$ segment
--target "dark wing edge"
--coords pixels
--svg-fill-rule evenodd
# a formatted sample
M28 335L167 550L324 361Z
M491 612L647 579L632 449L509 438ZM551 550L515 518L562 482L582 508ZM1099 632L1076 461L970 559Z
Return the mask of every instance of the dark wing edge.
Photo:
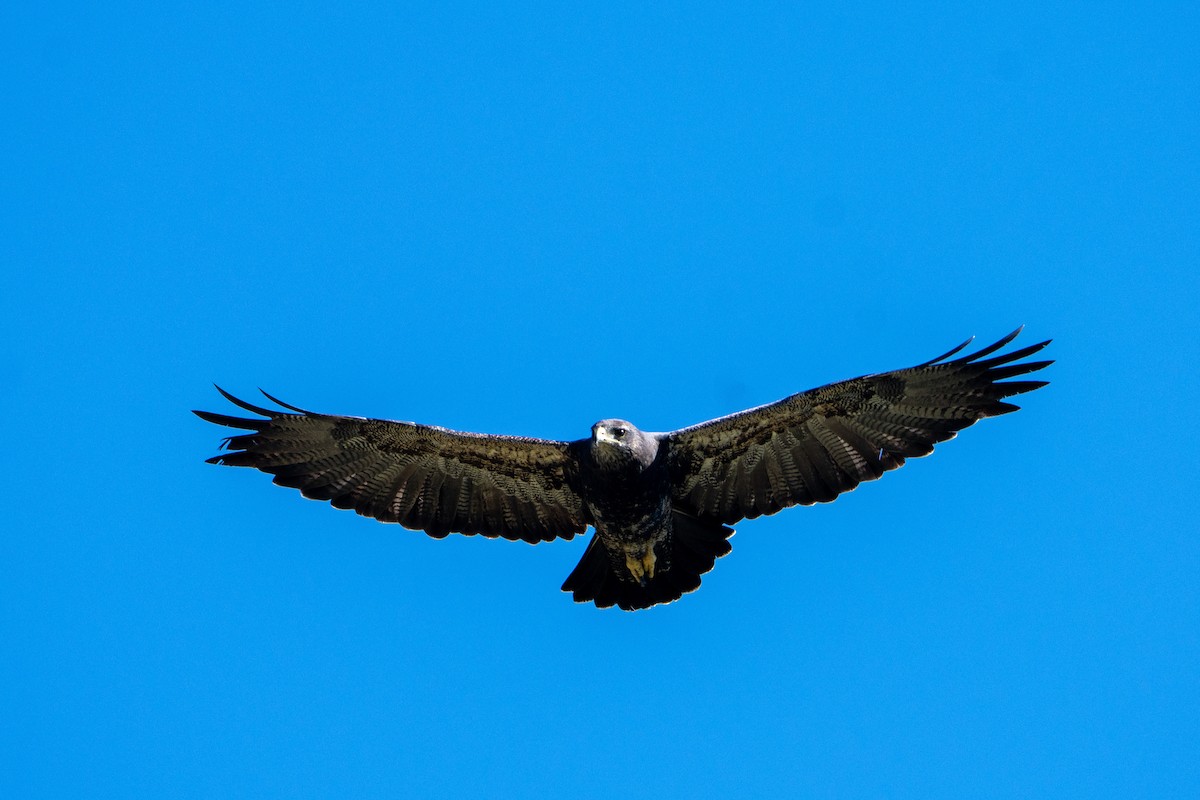
M412 423L320 414L295 407L261 392L284 410L261 408L236 397L217 386L217 390L233 404L266 419L245 418L198 410L192 412L209 422L250 432L223 439L224 453L207 459L208 463L255 468L274 476L274 484L299 489L306 498L329 501L333 506L430 534L438 539L452 532L535 542L572 537L586 530L587 520L582 501L575 487L575 463L567 442L460 432Z
M1048 340L993 356L1016 338L1020 329L975 352L955 358L973 339L919 366L834 383L766 405L662 435L668 444L674 503L692 513L727 524L776 512L791 505L833 501L841 493L903 465L906 459L928 455L936 445L983 418L1009 413L1019 408L1004 399L1045 386L1048 381L1009 379L1041 370L1053 361L1024 361L1050 344Z

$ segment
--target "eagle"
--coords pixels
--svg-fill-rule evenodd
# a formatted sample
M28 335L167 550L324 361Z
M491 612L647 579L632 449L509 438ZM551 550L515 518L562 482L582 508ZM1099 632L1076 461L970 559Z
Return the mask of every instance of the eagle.
M1027 360L1048 345L1050 340L1002 352L1022 329L968 355L959 355L973 339L917 366L828 384L768 404L667 433L644 432L623 418L596 421L588 438L566 441L461 432L437 426L309 412L263 393L278 409L258 407L215 387L229 402L259 417L251 418L194 410L208 422L248 432L225 438L222 453L208 463L255 468L274 476L273 482L332 505L442 538L451 533L536 542L570 539L592 527L595 532L582 557L561 587L578 602L633 611L671 602L696 589L717 559L729 553L733 524L796 505L822 504L919 456L981 419L1018 410L1004 399L1045 386L1046 380L1009 380L1040 370L1054 362Z

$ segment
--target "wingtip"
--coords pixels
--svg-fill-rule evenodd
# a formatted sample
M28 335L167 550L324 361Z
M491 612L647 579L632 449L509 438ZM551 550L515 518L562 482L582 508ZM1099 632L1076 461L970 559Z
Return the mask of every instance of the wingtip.
M247 430L258 430L266 420L261 420L235 417L219 413L193 409L192 412L201 419L207 422L223 426Z
M259 392L268 399L283 408L302 414L311 414L314 413L285 402L267 392L264 388L258 387Z
M214 383L214 387L226 400L243 409L269 418L278 416L279 412L266 409L255 405L239 398L233 395L218 385Z
M945 360L958 353L970 345L976 338L973 334L963 342L944 353L919 365L919 367L929 366Z

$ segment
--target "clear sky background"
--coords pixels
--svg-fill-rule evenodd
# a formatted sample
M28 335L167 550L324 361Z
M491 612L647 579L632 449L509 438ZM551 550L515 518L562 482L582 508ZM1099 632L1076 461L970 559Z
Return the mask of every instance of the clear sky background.
M15 4L0 23L0 251L5 277L0 309L7 510L0 543L0 797L690 797L1179 797L1200 795L1200 570L1194 467L1200 201L1200 11L1182 3L895 7L891 4L440 4L436 11L407 4ZM440 541L308 501L255 472L206 466L222 434L188 409L229 410L210 383L250 396L257 386L313 410L430 422L461 429L574 440L607 415L666 431L835 380L922 362L973 334L988 342L1024 323L1026 344L1053 336L1051 387L1022 398L1022 412L980 424L923 458L836 501L740 524L732 553L681 603L633 614L573 604L559 589L586 542L529 545L456 536Z

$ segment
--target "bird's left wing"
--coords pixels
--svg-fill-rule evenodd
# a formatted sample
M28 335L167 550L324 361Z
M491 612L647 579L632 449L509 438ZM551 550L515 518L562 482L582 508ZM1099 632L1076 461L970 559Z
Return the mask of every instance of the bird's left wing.
M1021 361L1050 344L1046 341L987 358L1016 338L1020 328L998 342L969 355L949 360L970 342L919 366L835 383L788 397L781 401L665 434L675 504L693 514L731 524L798 504L833 501L839 494L904 464L906 458L928 455L935 444L954 437L958 431L983 418L1018 410L1002 399L1042 387L1046 381L1005 381L1044 368L1052 361Z
M252 467L274 475L274 483L299 489L306 497L330 501L332 505L441 537L452 532L535 542L571 537L584 531L588 521L574 481L575 467L569 443L529 438L464 433L427 425L312 413L267 397L287 410L263 409L216 388L231 402L266 419L249 419L202 411L193 412L209 422L250 431L224 440L227 452L207 460L211 463Z

